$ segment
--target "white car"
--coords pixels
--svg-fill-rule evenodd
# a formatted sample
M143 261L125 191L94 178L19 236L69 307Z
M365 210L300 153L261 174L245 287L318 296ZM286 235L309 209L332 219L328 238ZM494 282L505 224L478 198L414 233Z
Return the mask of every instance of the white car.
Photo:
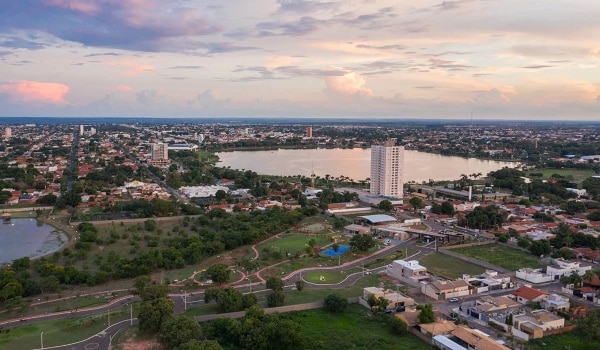
M392 242L391 243L391 239L385 239L383 242L383 243L385 246L389 246Z

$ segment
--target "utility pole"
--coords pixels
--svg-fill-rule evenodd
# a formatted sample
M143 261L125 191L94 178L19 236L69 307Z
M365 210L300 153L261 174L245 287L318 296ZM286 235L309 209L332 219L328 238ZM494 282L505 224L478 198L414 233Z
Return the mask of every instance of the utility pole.
M134 302L130 303L130 325L134 324L133 323L133 318L132 309L133 303Z
M40 337L41 346L41 350L45 349L44 348L43 341L43 336L44 332L41 332Z

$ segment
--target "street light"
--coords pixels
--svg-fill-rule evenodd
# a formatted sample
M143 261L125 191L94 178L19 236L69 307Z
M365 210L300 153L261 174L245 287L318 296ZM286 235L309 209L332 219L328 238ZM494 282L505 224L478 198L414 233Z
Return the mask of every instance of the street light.
M41 350L45 349L44 348L43 343L43 336L44 332L41 332L40 337L41 346Z
M252 286L250 282L250 280L251 279L247 278L246 279L248 282L250 289L250 293L252 293Z

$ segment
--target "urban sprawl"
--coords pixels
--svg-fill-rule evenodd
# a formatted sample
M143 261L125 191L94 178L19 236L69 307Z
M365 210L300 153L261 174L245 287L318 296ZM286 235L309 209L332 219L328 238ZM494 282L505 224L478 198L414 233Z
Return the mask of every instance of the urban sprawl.
M131 349L306 349L349 348L362 341L382 349L571 349L600 349L600 128L599 124L487 123L334 124L275 124L228 123L135 124L95 123L82 119L83 124L3 124L0 146L0 235L7 234L22 220L36 220L66 233L70 238L55 251L40 257L22 257L0 266L0 344L7 349L107 349L112 346ZM370 148L370 178L360 179L322 174L287 176L219 166L218 152L285 149ZM404 158L405 150L510 162L515 165L487 173L468 171L453 181L404 181L403 170L412 167ZM350 330L335 326L341 316L357 327Z

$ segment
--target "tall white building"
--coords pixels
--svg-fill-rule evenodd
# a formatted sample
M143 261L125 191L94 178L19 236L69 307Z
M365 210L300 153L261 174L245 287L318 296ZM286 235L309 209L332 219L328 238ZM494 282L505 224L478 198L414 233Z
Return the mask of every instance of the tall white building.
M371 148L371 165L370 188L370 193L390 197L403 198L403 176L404 146L396 146L396 139L390 139L382 145L373 145Z
M163 143L154 143L153 145L152 143L151 154L151 160L155 161L166 160L168 159L168 145Z
M12 136L12 129L10 127L6 127L5 130L5 139L9 140Z
M84 125L80 125L79 129L79 133L80 135L84 135Z

